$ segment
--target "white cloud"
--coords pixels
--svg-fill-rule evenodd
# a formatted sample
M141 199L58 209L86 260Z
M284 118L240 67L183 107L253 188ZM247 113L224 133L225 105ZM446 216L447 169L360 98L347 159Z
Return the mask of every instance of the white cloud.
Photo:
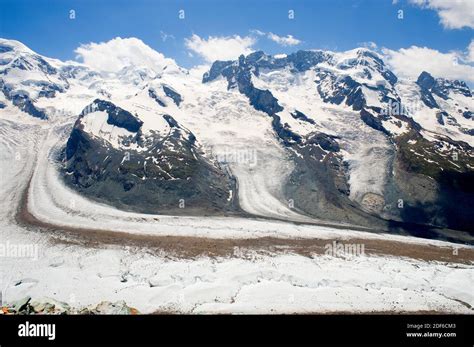
M233 60L242 54L247 55L254 51L252 48L256 42L255 38L248 36L242 37L238 35L227 37L217 37L209 36L208 39L204 39L194 33L190 38L185 38L185 46L190 50L202 57L206 62L213 62L217 60Z
M360 46L373 50L376 50L378 47L376 43L372 41L369 41L365 42L359 43Z
M302 41L298 39L291 35L281 36L278 35L271 32L267 33L257 29L252 29L254 30L250 30L251 33L258 36L265 36L269 39L283 46L292 46L300 44Z
M283 36L279 36L273 33L269 32L267 36L269 39L281 45L286 46L292 46L297 45L301 43L301 40L297 39L291 35Z
M474 64L474 38L470 43L467 49L466 59L470 62L473 62Z
M259 36L265 36L266 34L266 33L257 29L254 29L250 30L250 32Z
M75 50L76 58L80 60L85 64L96 70L104 72L118 72L123 68L131 65L149 68L156 72L161 72L164 67L167 66L167 70L176 69L177 65L173 59L167 58L162 54L154 50L137 38L123 38L117 37L107 42L83 44Z
M443 26L448 29L459 29L465 27L474 28L474 0L408 0L413 4L424 8L428 8L437 11L440 18L440 21Z
M396 74L403 77L417 78L422 71L427 71L435 77L440 77L450 79L459 79L467 82L474 83L474 67L464 63L465 58L461 53L455 52L443 53L439 51L425 47L412 46L408 48L403 48L397 51L384 48L382 51L385 56L387 62Z

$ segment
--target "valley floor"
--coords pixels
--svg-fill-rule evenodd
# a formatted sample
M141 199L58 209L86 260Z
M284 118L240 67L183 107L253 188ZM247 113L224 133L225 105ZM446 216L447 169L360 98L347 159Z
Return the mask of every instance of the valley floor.
M24 118L21 123L0 118L0 156L1 168L0 205L0 243L7 252L0 262L0 288L4 302L12 302L28 295L34 298L51 297L77 308L105 301L123 300L143 313L165 312L200 313L414 312L421 311L474 314L474 248L446 242L368 232L345 225L328 225L288 212L285 217L292 218L294 223L264 218L220 217L186 217L140 214L121 211L90 201L62 185L54 159L65 136L61 126L43 126L41 122ZM261 200L256 202L259 211L268 211L268 218L280 213ZM355 245L357 254L337 253L338 245ZM20 257L11 250L29 246L30 252ZM248 202L259 197L246 194Z

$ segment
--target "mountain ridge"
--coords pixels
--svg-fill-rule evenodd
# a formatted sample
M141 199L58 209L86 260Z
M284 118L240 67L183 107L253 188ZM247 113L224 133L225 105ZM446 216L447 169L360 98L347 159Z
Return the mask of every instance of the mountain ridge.
M0 93L1 113L16 109L54 124L60 113L75 120L61 160L66 183L84 194L119 207L150 213L187 213L191 207L204 213L245 213L286 218L294 214L385 229L404 223L443 227L469 231L473 221L468 208L474 201L470 178L474 168L472 115L474 104L471 91L465 82L434 77L424 70L416 81L401 80L386 65L379 54L361 47L346 52L300 51L279 58L258 51L231 61L217 61L199 78L184 70L155 75L131 66L111 75L95 71L84 65L64 63L39 56L22 44L1 39L0 44ZM239 153L254 153L261 162L256 168L241 160L222 161L217 154L231 147L235 158ZM449 206L452 199L463 202L456 210ZM253 202L259 195L265 196L265 202ZM186 208L180 209L180 201L185 201Z

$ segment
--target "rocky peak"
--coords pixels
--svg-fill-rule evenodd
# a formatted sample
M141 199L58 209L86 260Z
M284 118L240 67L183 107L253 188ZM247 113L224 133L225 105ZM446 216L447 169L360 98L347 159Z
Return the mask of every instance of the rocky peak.
M0 39L0 71L5 74L12 69L18 69L26 71L33 70L37 70L47 74L56 74L59 72L45 58L31 50L20 42L12 40Z
M292 64L294 68L298 71L305 71L311 68L324 61L328 61L333 56L330 53L322 51L306 51L300 50L295 53L290 54L287 58L282 58Z
M300 72L305 71L330 58L331 54L321 51L304 51L300 50L285 57L276 58L275 56L268 55L261 51L254 52L246 56L242 55L235 61L218 61L214 62L209 71L204 74L203 79L203 83L211 81L221 75L228 78L240 71L247 70L251 71L258 76L260 69L268 69L273 70L288 67Z
M423 71L418 78L416 82L423 92L430 92L444 99L448 99L451 91L461 94L468 97L472 96L470 89L464 81L444 79L445 78L435 78L427 72Z
M233 64L233 61L215 61L212 65L210 70L203 75L202 83L210 82L210 81L214 80L221 75L222 71L229 66Z
M13 40L4 39L0 38L0 54L9 53L7 54L14 55L18 55L22 53L27 54L35 54L33 51L19 41Z
M172 88L170 86L164 85L162 87L164 92L167 97L171 98L178 107L183 100L182 96Z
M441 78L437 78L437 86L440 94L447 96L448 96L449 92L452 91L461 94L465 96L469 97L473 96L470 89L464 81L456 80L450 80Z
M138 132L141 127L143 123L140 119L129 112L117 106L111 102L99 99L95 99L92 104L88 105L81 113L81 118L88 114L99 111L105 111L108 116L107 122L108 124L123 128L131 132Z
M426 89L430 90L436 83L436 81L432 75L425 71L423 71L419 76L416 82L420 87Z

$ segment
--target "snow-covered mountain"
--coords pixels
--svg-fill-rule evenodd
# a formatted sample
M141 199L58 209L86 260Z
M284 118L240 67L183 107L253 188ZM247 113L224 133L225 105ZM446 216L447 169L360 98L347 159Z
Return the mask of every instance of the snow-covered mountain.
M316 219L349 223L381 229L401 228L420 231L419 224L471 231L474 219L470 210L474 203L474 131L473 122L474 100L469 88L464 82L441 79L424 72L415 80L399 79L384 62L382 55L364 48L343 52L301 51L285 56L271 56L261 52L255 52L232 61L216 61L204 75L174 66L127 66L117 72L95 71L84 64L60 61L40 56L18 42L0 39L0 112L14 116L18 113L43 119L45 124L65 121L67 134L59 159L66 183L89 197L125 209L153 213L167 212L190 214L225 213L242 213L301 221Z

